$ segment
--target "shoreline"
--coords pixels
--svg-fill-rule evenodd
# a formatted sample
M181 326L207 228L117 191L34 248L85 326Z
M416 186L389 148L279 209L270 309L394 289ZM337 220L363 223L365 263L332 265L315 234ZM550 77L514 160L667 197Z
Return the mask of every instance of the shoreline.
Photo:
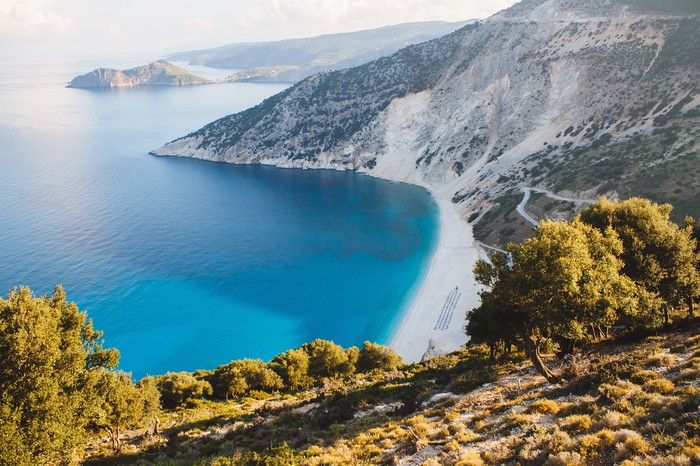
M429 269L412 300L406 307L399 322L392 330L390 334L389 344L407 363L420 361L430 345L434 345L433 354L440 354L457 350L465 344L468 339L464 331L466 312L480 304L478 293L480 286L475 282L472 271L474 264L480 257L480 252L473 239L472 228L457 212L450 200L434 196L439 209L439 235L438 244L429 265Z
M449 197L439 195L434 189L418 178L413 169L406 173L398 167L389 166L389 171L380 169L371 172L355 171L355 173L377 178L392 182L404 183L424 188L429 192L439 209L439 233L438 242L428 265L428 270L412 292L411 300L403 306L399 317L387 333L386 345L393 348L406 363L419 362L433 344L433 355L447 353L460 349L468 340L464 330L466 323L466 313L480 304L478 292L481 288L473 278L473 268L477 259L486 257L474 239L472 227L459 213ZM148 154L160 157L179 157L195 159L216 163L232 163L199 156L165 155L153 151ZM260 165L267 165L280 169L307 169L307 167L284 166L259 162ZM450 303L454 304L452 312L442 312ZM314 169L339 170L332 167L314 167ZM456 289L459 293L457 299L450 293ZM440 329L435 327L441 322Z

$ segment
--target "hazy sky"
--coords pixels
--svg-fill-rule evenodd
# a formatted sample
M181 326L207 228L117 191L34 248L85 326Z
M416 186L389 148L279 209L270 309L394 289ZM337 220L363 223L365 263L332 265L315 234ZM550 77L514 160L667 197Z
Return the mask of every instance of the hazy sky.
M239 42L272 40L358 30L411 21L439 20L456 21L474 18L484 18L497 11L513 4L515 0L195 0L0 0L0 53L4 55L51 55L158 53Z

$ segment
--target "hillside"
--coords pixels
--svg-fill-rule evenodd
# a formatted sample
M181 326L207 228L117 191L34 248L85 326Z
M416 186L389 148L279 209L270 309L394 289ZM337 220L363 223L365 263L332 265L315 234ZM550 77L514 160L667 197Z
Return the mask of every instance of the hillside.
M567 380L560 385L549 385L515 354L507 360L489 362L487 349L477 347L403 368L400 372L358 376L346 381L336 381L312 391L219 403L201 402L164 414L160 436L151 436L144 430L130 431L124 454L111 457L106 439L93 442L87 450L94 458L85 464L169 464L228 465L238 464L295 465L395 464L406 465L605 465L609 464L688 465L700 462L699 416L700 396L700 338L697 326L687 331L646 338L639 342L609 342L591 347L556 364Z
M405 46L430 40L453 32L471 21L453 22L426 22L408 23L355 32L325 35L309 38L285 40L273 42L231 44L212 49L174 53L167 58L211 67L241 69L246 71L234 74L226 80L232 81L283 82L296 82L316 73L333 69L342 69L361 65L383 56L391 55Z
M178 86L209 83L206 79L193 75L184 69L173 65L166 61L161 60L142 66L125 70L102 68L97 69L87 74L75 77L68 85L69 88L105 88L151 86Z
M698 216L699 145L700 19L695 15L696 3L679 0L659 6L644 0L526 0L480 23L469 25L445 37L409 47L359 67L314 76L253 108L224 118L152 152L157 155L173 155L236 163L261 163L284 167L349 169L384 178L427 186L438 198L451 199L463 217L475 225L476 238L493 245L528 236L532 225L515 212L523 187L538 187L576 198L645 196L660 202L673 202L677 221L687 214ZM544 217L555 211L571 216L573 205L541 202Z

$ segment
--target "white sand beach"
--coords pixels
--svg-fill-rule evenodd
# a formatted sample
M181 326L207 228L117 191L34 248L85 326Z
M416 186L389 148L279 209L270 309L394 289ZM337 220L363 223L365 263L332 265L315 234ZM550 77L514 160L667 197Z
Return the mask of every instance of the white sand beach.
M440 210L440 226L439 243L432 259L429 270L420 288L398 327L394 331L390 344L406 362L420 361L432 340L436 351L448 352L458 349L468 341L464 330L466 312L479 305L478 291L480 287L474 280L472 271L475 262L481 255L474 242L471 226L459 214L450 200L445 198L437 198L437 202Z

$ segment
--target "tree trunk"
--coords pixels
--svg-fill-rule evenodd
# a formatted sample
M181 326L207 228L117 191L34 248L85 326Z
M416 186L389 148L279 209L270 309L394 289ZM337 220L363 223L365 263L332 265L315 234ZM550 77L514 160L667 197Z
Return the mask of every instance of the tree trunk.
M549 383L556 384L560 383L560 378L554 374L551 370L549 370L541 359L539 349L539 344L535 342L532 336L528 335L525 340L526 342L526 349L529 357L536 371L546 378Z
M693 319L694 317L693 299L692 295L689 295L687 299L688 303L689 313L689 319Z
M117 427L112 427L114 428L109 428L108 430L112 444L113 451L117 453L121 450L120 446L119 435L120 437L119 428Z

